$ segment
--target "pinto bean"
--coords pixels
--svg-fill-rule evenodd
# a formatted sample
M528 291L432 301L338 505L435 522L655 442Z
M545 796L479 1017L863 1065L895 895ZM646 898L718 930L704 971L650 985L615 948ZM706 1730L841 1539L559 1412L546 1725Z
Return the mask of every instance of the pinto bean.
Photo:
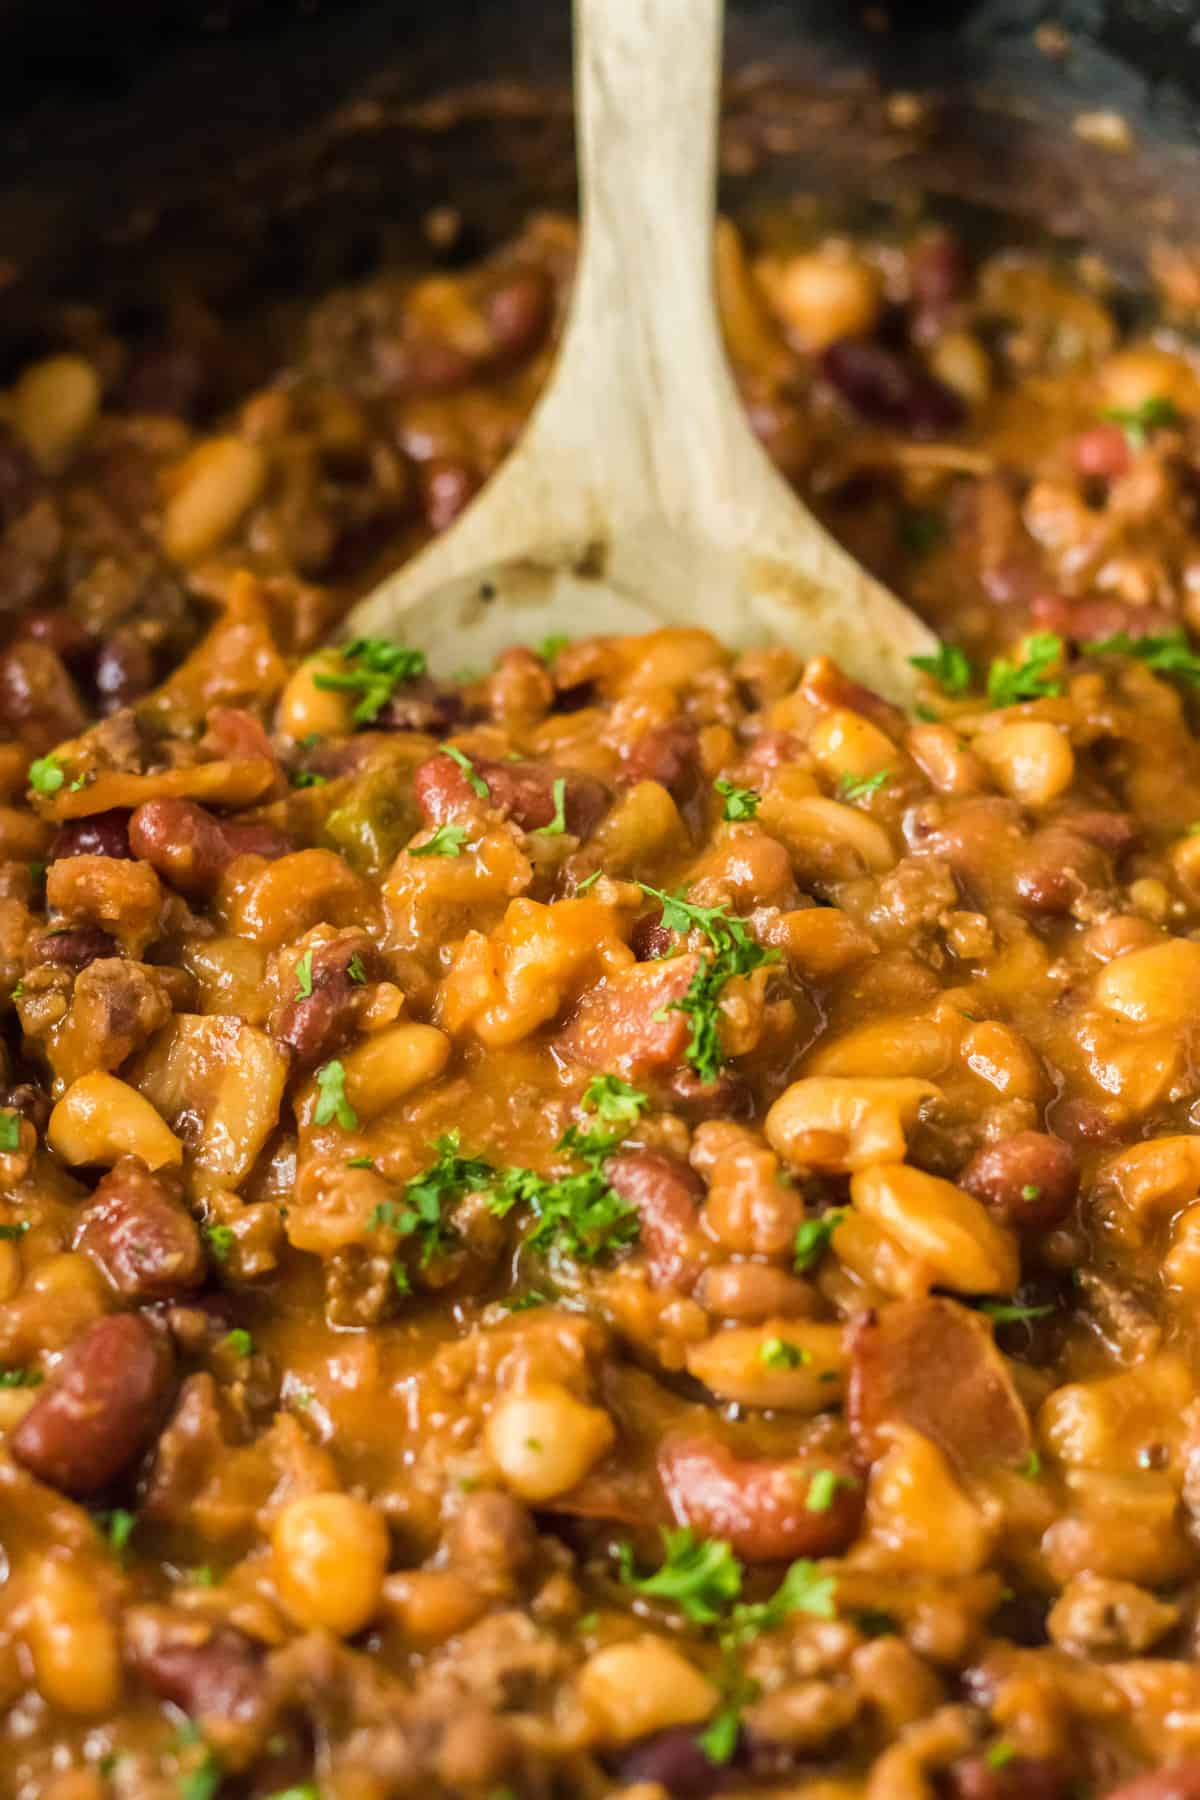
M206 898L214 892L225 868L239 854L255 854L273 858L287 854L291 846L283 835L265 824L221 822L199 804L188 800L168 798L146 801L135 810L129 822L129 842L135 856L149 863L168 884L191 898Z
M1200 1800L1200 1758L1191 1758L1164 1765L1158 1769L1135 1778L1109 1791L1106 1800Z
M684 800L694 791L700 775L699 741L695 729L684 721L676 720L652 728L635 741L623 755L623 777L631 783L647 780L657 781L678 800Z
M1137 843L1141 834L1139 823L1131 814L1115 811L1095 810L1069 814L1061 822L1075 835L1095 846L1117 859Z
M57 1371L10 1437L13 1458L41 1480L77 1498L101 1492L129 1470L155 1437L168 1403L173 1383L173 1354L165 1334L155 1329L142 1315L126 1313L104 1317L91 1324L68 1348Z
M101 927L84 925L45 933L30 941L29 956L32 962L42 962L80 969L99 959L119 956L117 941Z
M356 1016L355 996L362 983L355 981L350 971L354 959L367 979L378 979L383 970L379 953L365 933L347 933L328 944L313 946L311 968L311 994L291 997L279 1004L267 1024L272 1036L292 1051L297 1068L309 1069L347 1041L353 1030Z
M635 965L585 993L575 1014L558 1037L558 1048L566 1057L590 1067L623 1075L633 1081L655 1069L682 1064L689 1031L685 1014L675 1009L689 988L699 966L699 957L692 952L680 956Z
M175 1300L203 1283L207 1265L197 1227L165 1178L151 1172L137 1156L122 1156L98 1186L91 1202L82 1214L73 1245L92 1257L120 1293L139 1300Z
M960 1173L957 1183L983 1202L1007 1224L1017 1229L1045 1231L1060 1223L1069 1212L1078 1188L1079 1175L1076 1157L1068 1145L1044 1132L1025 1131L981 1149Z
M475 773L487 786L491 805L511 817L525 831L535 831L553 823L556 814L555 789L558 780L564 781L563 808L567 831L582 839L589 836L607 809L610 797L603 783L572 770L534 762L501 762L478 758L472 760ZM429 825L438 825L470 808L477 798L466 773L451 757L439 754L420 766L414 776L414 791L422 816Z
M699 1276L699 1207L704 1195L703 1183L686 1162L660 1151L645 1149L622 1150L606 1162L604 1171L610 1186L620 1197L638 1209L641 1242L647 1253L652 1285L690 1290Z
M1056 1759L1015 1757L1010 1761L994 1767L983 1755L961 1759L948 1772L948 1786L955 1800L1058 1800L1071 1789L1072 1783L1068 1772Z
M972 1474L999 1465L1018 1466L1033 1445L1028 1416L983 1319L951 1300L932 1297L892 1304L860 1317L852 1329L847 1415L858 1450L869 1462L881 1457L888 1447L888 1426L907 1425L932 1441L961 1469Z
M1110 877L1109 865L1102 851L1067 826L1054 823L1035 833L1017 866L1014 883L1016 894L1028 910L1036 914L1059 915L1068 913L1075 902L1088 890L1106 885Z
M51 846L48 860L52 861L80 855L95 855L118 859L132 859L128 830L131 813L127 808L112 808L104 811L65 822L59 827Z
M241 1631L194 1614L175 1613L164 1607L135 1608L126 1624L125 1659L155 1696L176 1706L193 1719L209 1718L229 1722L247 1722L260 1716L267 1702L268 1688L263 1650Z
M863 1508L863 1483L846 1458L837 1456L741 1460L722 1443L702 1438L674 1438L661 1445L657 1461L659 1475L677 1524L691 1526L699 1535L726 1539L738 1556L750 1563L835 1554L847 1547L857 1532ZM838 1478L829 1508L814 1511L806 1505L811 1478L820 1469L828 1469Z
M899 429L916 438L934 438L960 425L966 413L961 397L943 384L884 345L867 339L843 338L828 346L821 358L821 374L852 409L869 422Z

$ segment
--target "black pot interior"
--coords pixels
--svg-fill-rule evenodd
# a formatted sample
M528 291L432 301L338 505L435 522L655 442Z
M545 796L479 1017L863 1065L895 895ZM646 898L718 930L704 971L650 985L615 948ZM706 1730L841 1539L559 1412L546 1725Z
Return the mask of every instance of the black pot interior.
M429 208L453 202L464 215L464 252L504 234L530 205L572 202L568 0L446 0L436 9L388 0L305 6L251 0L219 10L132 0L99 8L60 0L0 0L4 95L0 133L0 343L6 363L39 347L46 294L96 297L134 316L183 279L209 292L225 309L251 309L265 290L296 295L426 251L419 224ZM1028 0L898 6L884 29L883 9L835 0L732 0L728 33L725 202L751 211L797 189L856 197L853 205L912 207L915 194L933 192L1002 230L1008 214L1021 214L1023 230L1103 244L1132 275L1150 236L1200 235L1200 29L1193 7L1168 0L1069 0L1053 8ZM1081 141L1072 128L1079 113L1114 110L1131 120L1135 149L1124 155ZM930 100L918 124L888 101L898 91Z

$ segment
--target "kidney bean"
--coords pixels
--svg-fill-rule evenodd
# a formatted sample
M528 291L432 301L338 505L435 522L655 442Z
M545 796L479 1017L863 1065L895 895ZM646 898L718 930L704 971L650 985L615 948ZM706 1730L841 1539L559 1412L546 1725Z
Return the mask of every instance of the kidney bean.
M355 995L359 986L350 975L350 964L357 956L366 979L378 979L383 972L380 954L365 933L353 933L326 944L313 947L311 967L311 995L294 995L282 1002L273 1012L267 1026L273 1037L291 1051L298 1069L313 1067L350 1037L356 1017Z
M1028 1416L984 1321L955 1302L937 1297L895 1302L859 1318L852 1329L847 1416L859 1453L872 1462L887 1450L889 1425L904 1424L930 1438L961 1468L974 1473L1001 1465L1018 1466L1032 1445Z
M116 957L120 954L117 940L100 927L83 925L46 933L30 940L28 954L32 962L42 962L80 969L99 959Z
M33 457L13 428L0 421L0 530L29 509L42 487L42 478Z
M147 346L134 356L114 397L116 406L130 412L175 417L190 421L198 415L206 383L206 372L199 354L187 345L164 343Z
M1128 471L1133 458L1125 432L1117 424L1101 423L1082 432L1075 440L1073 451L1075 466L1082 475L1107 480L1115 479Z
M158 1301L177 1298L202 1284L207 1268L199 1230L165 1179L151 1172L138 1156L122 1156L98 1186L91 1202L83 1212L74 1237L74 1247L92 1257L119 1292L133 1299Z
M465 509L482 485L481 477L470 465L460 460L445 458L434 458L420 465L418 480L422 506L426 523L432 531L439 532L448 528Z
M549 325L552 297L551 282L542 270L530 268L515 271L500 281L484 299L482 309L493 339L497 360L515 360L528 356L541 344Z
M523 830L532 831L553 823L556 809L554 791L557 780L564 780L563 800L566 829L581 840L589 836L609 806L610 796L606 786L591 777L552 765L525 761L503 762L473 757L474 774L487 785L491 806L512 817ZM426 824L438 825L471 808L478 798L471 787L466 772L451 758L441 753L420 766L414 776L414 794Z
M733 1778L730 1765L713 1762L700 1747L697 1728L673 1727L634 1743L611 1760L613 1772L624 1786L637 1786L644 1783L660 1786L675 1800L705 1800L727 1788Z
M166 1607L137 1609L128 1621L125 1649L127 1661L152 1693L195 1719L211 1718L229 1722L250 1721L263 1712L268 1696L264 1651L236 1627L213 1622L198 1614L171 1613Z
M682 1063L689 1032L685 1015L674 1007L683 998L699 966L699 956L691 953L634 966L585 993L575 1014L557 1038L558 1048L566 1057L590 1067L623 1075L633 1081L654 1069Z
M1142 1775L1122 1784L1108 1793L1106 1800L1200 1800L1200 1758L1190 1758L1175 1763L1167 1764L1154 1771Z
M842 338L827 347L820 361L823 376L851 408L870 422L899 429L916 438L934 438L960 425L966 410L960 397L932 376L904 360L899 354L869 339Z
M955 1800L1057 1800L1071 1789L1069 1773L1055 1759L1017 1757L995 1768L982 1755L963 1759L952 1766L948 1773L948 1785Z
M698 1437L669 1439L660 1447L657 1459L658 1472L677 1523L690 1526L700 1535L727 1539L738 1556L749 1562L789 1560L798 1557L837 1554L853 1540L861 1519L864 1500L862 1480L844 1457L832 1456L785 1459L739 1459L725 1444ZM818 1468L829 1469L840 1478L827 1511L813 1511L806 1506L810 1480Z
M1124 632L1133 636L1161 634L1174 628L1178 621L1164 609L1151 606L1135 606L1119 600L1106 598L1073 598L1055 593L1040 592L1033 595L1029 602L1031 620L1042 629L1054 632L1070 641L1085 644Z
M92 679L101 703L101 711L107 714L120 709L142 695L153 685L155 673L154 661L150 648L131 630L117 632L98 649Z
M622 755L624 780L632 783L648 780L657 782L682 801L693 793L700 775L699 741L695 729L684 721L678 720L653 727L634 742Z
M1059 1139L1042 1132L1024 1131L977 1151L958 1177L958 1184L979 1199L1005 1223L1019 1230L1046 1231L1061 1222L1069 1212L1078 1189L1079 1175L1075 1153Z
M139 1314L127 1313L103 1317L85 1329L68 1348L55 1374L9 1438L13 1458L41 1480L77 1498L101 1492L129 1470L156 1436L173 1388L174 1360L167 1337Z
M148 862L166 882L190 898L206 898L214 892L224 870L237 855L249 853L272 857L286 854L291 846L282 834L267 824L222 822L194 801L170 798L146 801L133 812L129 822L129 843L135 857Z
M95 855L118 859L131 859L133 855L129 841L130 809L113 808L62 823L59 827L51 846L48 861L83 855Z
M704 1184L688 1164L659 1150L633 1149L620 1151L603 1165L610 1188L639 1211L640 1241L647 1254L652 1285L690 1290L703 1268L699 1254L699 1208L704 1196Z

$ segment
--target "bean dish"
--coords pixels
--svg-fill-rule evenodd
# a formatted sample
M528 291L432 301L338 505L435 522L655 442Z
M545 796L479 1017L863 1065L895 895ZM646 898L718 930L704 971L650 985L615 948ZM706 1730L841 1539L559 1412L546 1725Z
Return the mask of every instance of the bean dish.
M747 409L771 455L836 532L930 621L940 638L908 715L822 657L723 645L695 622L635 638L595 630L507 648L491 668L436 671L408 644L338 634L350 601L459 513L511 444L546 372L571 282L576 227L547 214L478 265L377 274L247 336L181 292L157 334L125 336L95 308L64 308L0 397L0 1005L0 1791L19 1800L690 1800L726 1793L832 1800L1196 1800L1200 1793L1200 1036L1200 655L1200 374L1185 331L1200 302L1200 267L1175 248L1136 307L1096 260L1006 243L978 253L938 223L790 243L720 223L716 260L722 319Z

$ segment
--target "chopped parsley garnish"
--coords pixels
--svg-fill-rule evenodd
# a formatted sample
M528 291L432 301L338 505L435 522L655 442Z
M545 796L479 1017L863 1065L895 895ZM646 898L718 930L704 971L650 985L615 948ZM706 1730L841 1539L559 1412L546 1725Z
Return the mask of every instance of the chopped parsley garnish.
M1042 1190L1039 1184L1029 1183L1022 1186L1021 1191L1021 1198L1027 1202L1032 1202L1036 1200L1041 1196Z
M64 786L65 775L61 766L52 754L32 761L28 771L29 784L37 792L47 795L54 794Z
M1025 1478L1032 1480L1037 1479L1042 1473L1042 1463L1039 1453L1032 1448L1019 1466L1016 1472Z
M1052 671L1064 653L1064 644L1061 637L1053 633L1035 633L1026 640L1023 660L1017 663L1005 657L993 660L988 674L987 693L991 705L998 708L1045 697L1061 695L1064 681Z
M357 985L362 985L366 983L368 978L366 969L360 953L355 952L351 957L347 966L347 975L351 982Z
M179 1730L177 1737L178 1752L183 1755L195 1745L200 1753L193 1766L179 1773L178 1800L215 1800L224 1779L224 1770L213 1749L206 1744L198 1724L189 1720Z
M235 1241L235 1234L230 1226L221 1224L203 1226L203 1234L214 1257L219 1261L225 1261L233 1248Z
M1181 416L1174 402L1164 396L1151 396L1133 408L1106 408L1098 414L1103 422L1119 425L1132 449L1139 450L1146 446L1149 432L1156 427L1171 427L1181 423Z
M565 809L566 795L566 778L559 777L554 780L552 789L554 812L552 819L547 825L536 827L537 832L542 835L563 835L567 829Z
M543 662L552 667L561 651L570 643L571 639L565 634L552 634L545 637L537 647L537 654Z
M836 796L840 801L849 802L869 796L880 790L886 783L889 778L889 771L884 770L867 777L857 778L848 771L844 771L839 780Z
M649 1096L621 1078L611 1074L602 1074L591 1078L579 1102L585 1111L593 1112L605 1123L632 1126L650 1106Z
M40 1370L27 1368L2 1368L0 1372L0 1389L26 1389L40 1386L45 1378Z
M108 1547L114 1556L121 1559L132 1535L136 1522L134 1513L123 1507L96 1514L96 1523L106 1540Z
M211 1565L200 1565L187 1572L186 1578L191 1585L207 1588L215 1587L217 1579L215 1571Z
M793 1370L811 1361L811 1352L779 1336L772 1336L763 1341L758 1350L759 1360L767 1367L772 1369Z
M20 1143L20 1128L22 1115L14 1109L1 1109L0 1114L0 1152L7 1152L19 1149Z
M1032 1305L1025 1305L1014 1302L1006 1302L983 1300L978 1309L998 1323L1020 1322L1047 1316L1055 1311L1054 1304Z
M723 778L717 778L713 784L716 792L724 798L723 819L729 822L752 819L756 816L761 800L760 794L752 788L741 788Z
M376 1166L372 1155L364 1154L347 1159L346 1164L347 1168L355 1168L372 1169Z
M815 1471L810 1481L805 1502L806 1510L813 1512L827 1512L832 1508L838 1488L855 1488L858 1484L854 1477L840 1475L828 1467Z
M320 1800L319 1790L314 1783L304 1783L299 1785L294 1785L284 1790L280 1790L266 1797L265 1800Z
M734 1659L727 1656L724 1664L722 1684L722 1705L695 1741L710 1763L721 1765L731 1760L737 1747L743 1709L757 1698L762 1690L757 1682L747 1678Z
M639 1577L636 1573L631 1545L623 1543L618 1550L622 1580L637 1592L650 1597L674 1601L687 1618L697 1624L715 1624L723 1618L726 1606L741 1595L743 1569L728 1543L720 1539L698 1539L690 1526L675 1530L662 1529L665 1561L651 1576Z
M806 1220L797 1228L794 1240L794 1269L801 1274L814 1267L826 1253L833 1235L846 1216L846 1208L833 1208L818 1218Z
M482 799L490 799L490 791L485 780L479 775L473 762L467 754L455 746L448 744L442 744L441 751L457 764L463 772L472 790Z
M10 999L14 1001L22 997L24 993L24 982L21 978L10 991Z
M603 873L602 869L597 868L579 884L575 887L575 896L582 895L595 885Z
M412 1293L412 1285L411 1278L407 1269L401 1261L393 1261L390 1270L390 1275L393 1286L400 1295L407 1296Z
M583 1169L552 1180L527 1169L511 1168L502 1174L489 1199L490 1209L501 1218L518 1205L527 1206L537 1221L525 1240L527 1249L542 1255L579 1262L592 1262L635 1241L640 1227L637 1208L614 1191L603 1174L602 1163L617 1142L608 1136L590 1141L579 1133L566 1147L585 1157Z
M984 1758L985 1762L990 1769L997 1770L1004 1768L1014 1760L1016 1753L1013 1745L1004 1740L998 1740L986 1750Z
M530 1289L521 1295L509 1301L504 1303L504 1310L510 1313L516 1313L535 1309L553 1302L551 1296L537 1289Z
M1200 656L1192 649L1186 633L1181 627L1168 633L1133 637L1124 631L1087 643L1088 652L1096 654L1119 654L1135 658L1155 672L1172 675L1194 684L1200 684Z
M909 658L911 665L934 680L946 695L953 696L962 695L969 690L974 674L969 659L960 647L952 644L940 643L936 652L928 656L917 656Z
M253 1342L250 1332L242 1328L234 1328L228 1332L223 1340L224 1347L230 1350L233 1355L239 1358L249 1357L253 1352Z
M487 1190L496 1179L496 1170L484 1160L462 1156L457 1130L434 1141L435 1159L423 1172L407 1181L402 1202L384 1201L373 1210L369 1220L369 1229L385 1229L402 1238L413 1237L419 1247L419 1259L423 1268L455 1245L458 1236L443 1216L444 1208L471 1192Z
M354 723L363 724L373 721L399 686L424 674L427 668L425 653L381 638L364 637L353 640L340 649L344 670L336 673L321 672L313 675L313 683L318 689L357 693L360 697L351 714Z
M313 985L312 970L313 952L310 947L296 963L294 967L297 981L297 998L310 998L313 993Z
M346 1097L345 1088L345 1070L341 1061L335 1059L324 1064L315 1072L318 1096L314 1117L318 1125L327 1124L335 1120L342 1129L353 1130L358 1126L358 1116Z
M897 534L902 549L911 555L920 556L928 553L945 541L947 534L947 525L944 516L935 510L926 508L906 508L901 511L897 523Z
M0 1241L17 1241L29 1231L30 1225L29 1221L23 1220L17 1223L0 1225Z
M328 778L318 772L306 770L296 770L289 775L290 784L297 789L314 788L323 785L327 785Z
M764 1602L740 1603L733 1608L728 1637L739 1645L781 1624L795 1611L827 1620L834 1617L835 1577L822 1574L817 1564L807 1559L800 1559L792 1563L775 1593Z
M703 1081L711 1082L717 1079L724 1061L719 1032L720 1000L726 983L733 977L749 974L762 966L779 960L779 950L762 948L750 935L744 921L719 907L706 908L689 902L682 894L673 895L644 883L638 883L643 893L662 902L661 920L666 929L683 934L695 929L706 935L710 949L704 953L685 995L665 1010L684 1012L692 1024L685 1057Z
M408 846L408 854L413 857L457 857L461 855L469 833L468 828L450 823L444 823L422 844Z

